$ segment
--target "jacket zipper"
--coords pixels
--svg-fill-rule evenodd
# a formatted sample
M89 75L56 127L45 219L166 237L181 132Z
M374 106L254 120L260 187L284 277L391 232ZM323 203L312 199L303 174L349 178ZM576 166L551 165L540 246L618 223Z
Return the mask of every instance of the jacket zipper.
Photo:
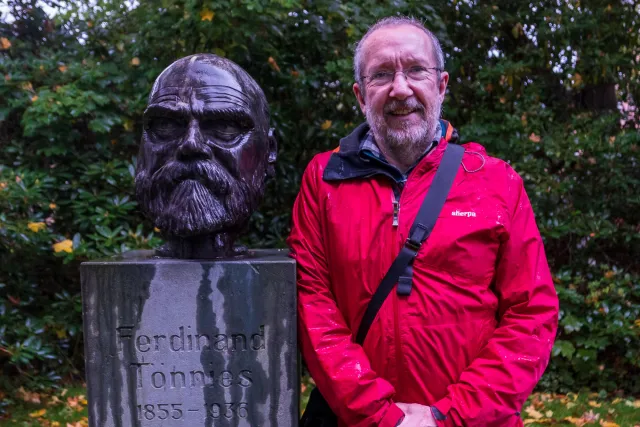
M392 187L393 191L392 198L393 212L393 216L392 227L398 227L399 223L400 202L401 190L398 184L394 184Z

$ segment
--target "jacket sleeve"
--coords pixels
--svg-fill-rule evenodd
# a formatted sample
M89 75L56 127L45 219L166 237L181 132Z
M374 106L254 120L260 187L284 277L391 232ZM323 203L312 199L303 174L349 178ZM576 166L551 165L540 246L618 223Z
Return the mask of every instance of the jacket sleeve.
M448 395L433 405L448 418L438 422L438 426L518 426L522 406L540 378L547 366L555 337L558 319L558 300L549 270L540 234L536 225L534 215L521 178L509 167L511 221L508 239L501 244L496 267L494 290L498 298L498 324L491 338L470 365L462 372L458 381L447 388Z
M320 201L323 194L320 190L321 170L316 157L304 173L299 194L294 205L292 216L292 230L287 242L291 250L291 255L297 262L298 322L299 343L304 360L317 386L339 419L346 425L357 427L374 426L395 427L404 414L392 401L394 390L390 383L375 374L362 347L352 342L352 333L338 307L331 290L329 268L325 254L324 235L324 208Z

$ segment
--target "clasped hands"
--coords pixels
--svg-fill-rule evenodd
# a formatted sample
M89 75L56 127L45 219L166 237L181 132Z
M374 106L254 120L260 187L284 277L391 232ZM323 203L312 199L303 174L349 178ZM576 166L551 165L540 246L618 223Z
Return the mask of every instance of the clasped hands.
M414 403L395 403L406 415L398 427L437 427L436 421L433 417L430 407Z

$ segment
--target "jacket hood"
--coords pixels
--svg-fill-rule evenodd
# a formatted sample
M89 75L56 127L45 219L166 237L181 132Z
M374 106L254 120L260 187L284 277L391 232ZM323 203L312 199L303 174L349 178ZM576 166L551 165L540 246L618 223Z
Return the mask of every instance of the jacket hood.
M399 171L391 165L383 162L374 161L369 157L362 154L360 150L360 142L369 131L370 129L369 125L365 122L358 126L348 135L340 140L339 147L334 150L324 171L323 180L328 181L338 181L359 178L367 178L377 175L385 175L395 180L399 180ZM442 155L447 144L442 144L443 140L449 143L457 143L459 139L457 130L446 120L440 120L442 134L440 142L431 155L426 157L437 162ZM425 158L420 162L419 166L423 165Z

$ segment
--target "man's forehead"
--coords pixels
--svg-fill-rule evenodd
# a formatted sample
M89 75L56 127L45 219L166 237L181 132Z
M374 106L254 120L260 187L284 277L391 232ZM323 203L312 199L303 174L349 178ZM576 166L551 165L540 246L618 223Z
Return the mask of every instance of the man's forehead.
M432 49L431 40L427 34L422 30L412 25L394 25L380 28L369 35L364 43L363 50L365 62L378 62L388 60L393 60L399 57L406 59L423 59L430 58Z

